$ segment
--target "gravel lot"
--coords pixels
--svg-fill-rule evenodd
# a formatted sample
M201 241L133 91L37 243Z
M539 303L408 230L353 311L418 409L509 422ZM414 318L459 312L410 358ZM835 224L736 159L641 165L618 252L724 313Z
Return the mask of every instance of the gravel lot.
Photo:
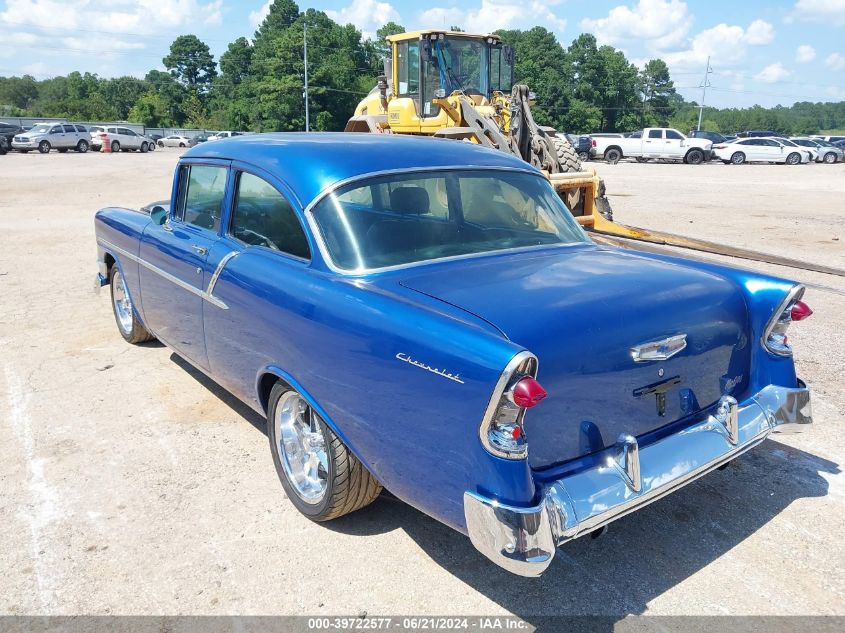
M733 262L813 283L806 296L816 315L791 329L800 375L815 389L815 426L809 433L770 440L722 470L612 525L601 540L582 539L564 547L541 580L509 576L477 553L466 538L386 495L366 510L324 526L303 519L285 498L271 462L263 420L160 345L127 346L117 332L106 292L97 297L91 289L96 268L92 213L104 205L133 206L168 197L178 150L149 154L0 156L0 449L0 528L0 612L10 614L515 614L527 620L550 614L845 614L845 478L843 474L845 419L843 333L845 329L845 279L764 265ZM617 220L845 267L845 165L773 166L626 164L596 166L605 177Z

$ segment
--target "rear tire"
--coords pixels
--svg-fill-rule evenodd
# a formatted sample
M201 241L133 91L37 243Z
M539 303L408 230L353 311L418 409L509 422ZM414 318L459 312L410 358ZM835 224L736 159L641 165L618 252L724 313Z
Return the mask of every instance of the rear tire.
M786 164L791 165L795 165L800 164L801 160L800 154L796 152L792 152L787 156L786 160Z
M740 165L746 162L746 155L742 152L735 152L730 159L730 163L736 165Z
M617 164L623 156L621 150L615 148L611 148L605 151L605 159L608 163L613 164Z
M589 159L589 154L586 152L579 152L578 155L579 160L583 163L588 161Z
M77 145L75 150L79 153L85 153L87 152L89 148L89 144L88 142L84 140L80 140Z
M109 272L110 288L110 293L115 320L119 331L124 340L132 344L139 344L155 338L140 321L128 291L125 281L117 264L114 264Z
M179 144L180 149L181 148L182 148L186 147L185 143L181 142Z
M701 150L693 149L687 153L685 159L685 163L693 165L697 165L701 164L704 160L704 154Z
M551 139L564 173L577 172L583 170L577 153L573 146L564 138L555 136Z
M382 487L300 394L281 382L277 382L271 391L268 404L267 432L274 464L283 487L292 504L306 517L317 522L329 521L360 509L372 503L380 494ZM302 471L306 468L315 475L308 476Z

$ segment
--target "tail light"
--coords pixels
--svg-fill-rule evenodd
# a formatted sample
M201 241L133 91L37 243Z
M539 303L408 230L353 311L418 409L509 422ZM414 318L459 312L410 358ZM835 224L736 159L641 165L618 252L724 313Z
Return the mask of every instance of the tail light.
M492 395L480 427L480 439L486 450L495 456L510 459L524 459L527 455L528 447L523 425L523 420L527 409L534 407L546 397L547 393L536 379L538 364L536 357L528 352L521 352L510 361L500 377Z
M597 147L597 141L595 139L591 139L591 146L593 147Z
M792 322L804 320L813 313L809 306L801 300L805 290L803 286L795 286L779 306L766 328L763 337L764 347L773 354L781 356L791 356L792 349L788 342L787 331Z

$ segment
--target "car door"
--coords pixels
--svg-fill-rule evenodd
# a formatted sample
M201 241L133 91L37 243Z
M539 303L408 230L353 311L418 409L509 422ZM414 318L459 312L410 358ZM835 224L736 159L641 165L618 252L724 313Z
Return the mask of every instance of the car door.
M233 191L232 203L221 238L210 253L210 262L215 264L213 295L226 308L205 304L204 323L209 363L216 380L245 400L255 400L255 373L269 361L268 345L279 346L291 353L304 343L294 333L297 321L310 312L301 306L319 293L309 292L311 247L300 216L294 209L293 198L281 182L256 168L236 163L233 167L232 185Z
M75 147L79 139L78 133L74 125L68 125L63 125L63 147L70 148Z
M143 317L148 326L157 336L197 365L207 369L208 365L203 326L204 303L214 301L205 291L214 271L208 271L208 254L218 240L221 220L227 201L229 170L229 161L204 160L183 162L177 171L174 189L176 203L163 225L150 225L144 232L139 254L142 264L140 272Z
M645 137L642 141L643 155L647 157L661 157L663 154L663 130L659 129L650 129Z
M683 145L684 138L678 131L671 129L664 130L664 149L665 155L669 158L683 158L687 149L689 149Z
M785 160L785 147L779 143L770 139L757 139L760 145L759 149L762 159L769 162L779 162Z
M118 128L118 131L122 138L122 145L130 149L134 149L135 150L140 149L141 143L141 139L133 130L126 128Z

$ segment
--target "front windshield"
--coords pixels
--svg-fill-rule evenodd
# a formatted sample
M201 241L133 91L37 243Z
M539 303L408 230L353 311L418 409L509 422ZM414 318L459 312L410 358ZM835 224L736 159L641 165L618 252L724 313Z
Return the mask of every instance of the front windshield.
M53 124L40 124L34 126L30 128L29 132L36 134L49 132Z
M462 38L448 37L450 38L434 40L429 63L430 68L425 70L435 75L437 86L445 91L446 95L459 91L469 94L480 94L487 95L489 91L486 45L480 41Z
M363 271L454 256L533 246L585 243L588 239L546 179L530 173L493 170L451 170L434 172L395 174L376 177L350 184L328 195L314 207L313 214L331 259L337 267L350 271Z

